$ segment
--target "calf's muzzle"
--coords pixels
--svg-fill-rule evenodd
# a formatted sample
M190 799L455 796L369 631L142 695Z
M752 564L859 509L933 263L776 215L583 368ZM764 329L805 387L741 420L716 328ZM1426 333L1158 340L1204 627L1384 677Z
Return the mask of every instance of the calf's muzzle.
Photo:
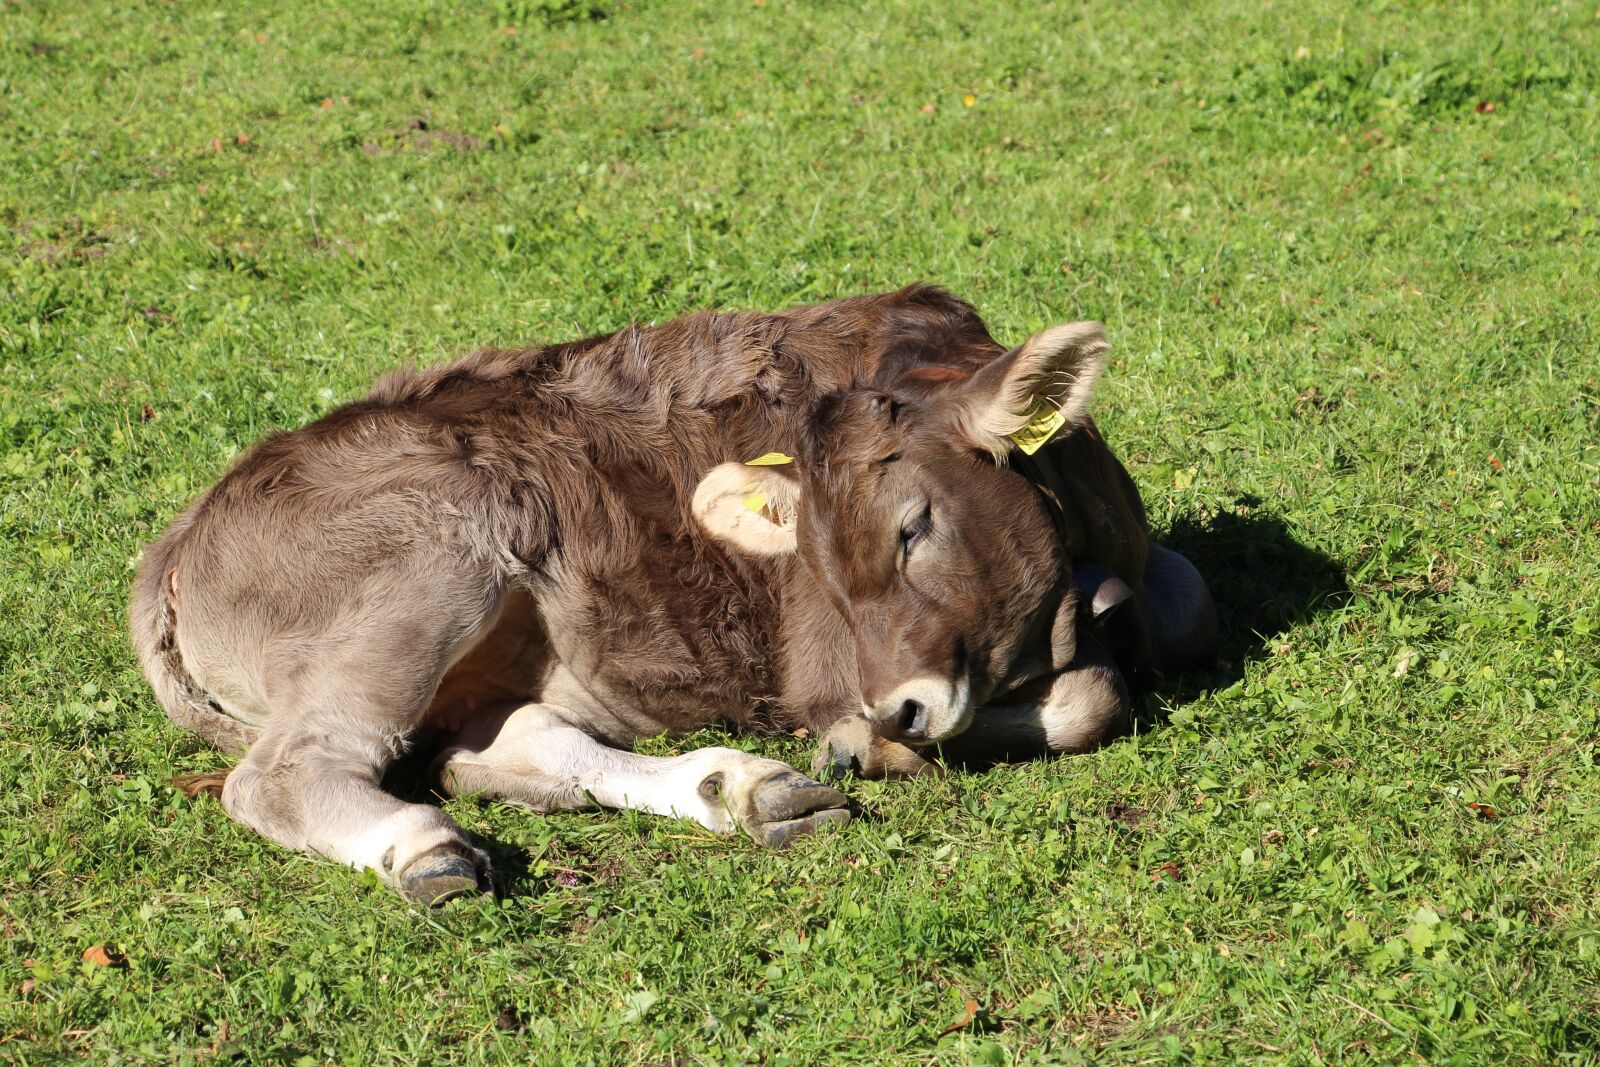
M908 680L880 694L864 695L863 709L875 732L886 739L913 746L934 744L959 734L969 726L973 715L969 676L963 671L955 680L924 675Z

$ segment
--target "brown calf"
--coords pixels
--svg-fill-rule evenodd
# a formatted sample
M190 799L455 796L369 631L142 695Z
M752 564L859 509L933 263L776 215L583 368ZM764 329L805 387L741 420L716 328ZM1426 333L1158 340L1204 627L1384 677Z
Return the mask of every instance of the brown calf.
M282 844L374 871L410 898L431 902L488 885L488 860L439 808L399 801L377 785L384 767L412 743L438 747L434 768L445 791L494 795L547 812L598 804L675 815L772 844L850 817L846 797L780 763L720 747L662 759L626 751L637 738L719 722L738 728L807 727L823 737L817 772L918 773L932 744L953 755L1084 751L1098 743L1127 711L1117 661L1095 634L1112 634L1124 660L1172 670L1210 658L1215 625L1205 586L1184 559L1150 542L1136 490L1083 413L1106 346L1097 323L1053 327L1006 353L967 304L936 288L918 287L774 313L698 313L659 326L543 348L482 351L447 365L389 375L364 399L259 444L147 549L133 593L132 628L143 667L171 718L243 757L220 790L229 815Z

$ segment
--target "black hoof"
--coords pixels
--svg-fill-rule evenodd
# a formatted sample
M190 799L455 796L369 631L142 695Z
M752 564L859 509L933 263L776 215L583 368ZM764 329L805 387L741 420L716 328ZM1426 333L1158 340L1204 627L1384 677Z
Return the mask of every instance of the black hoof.
M812 765L812 772L817 779L823 782L838 781L850 776L861 776L861 767L858 758L851 752L841 746L834 746L825 743L814 759Z
M763 846L776 849L784 847L796 838L812 834L828 825L841 826L848 824L853 818L851 811L844 808L834 808L815 812L802 817L778 822L771 822L760 824L756 838Z
M768 778L756 787L753 800L757 818L764 822L781 822L827 809L841 809L849 807L849 799L840 791L807 778L797 772L789 772Z
M753 815L745 821L746 829L757 842L767 847L781 848L798 837L813 833L825 826L847 824L852 819L852 804L848 797L836 789L812 780L793 770L774 775L757 785L750 801Z
M493 892L487 859L460 846L442 845L416 858L400 874L399 880L401 893L411 900L432 907L440 906L450 900L466 895Z

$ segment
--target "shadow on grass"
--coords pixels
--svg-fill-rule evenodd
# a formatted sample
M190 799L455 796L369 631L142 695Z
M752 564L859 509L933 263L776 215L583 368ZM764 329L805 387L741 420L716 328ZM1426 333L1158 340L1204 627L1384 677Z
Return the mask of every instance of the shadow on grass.
M1189 702L1206 691L1224 688L1241 679L1247 664L1262 653L1270 639L1343 603L1349 593L1343 566L1320 551L1299 543L1280 518L1251 510L1244 514L1222 513L1203 521L1181 517L1155 539L1188 558L1204 578L1216 603L1219 632L1218 658L1212 669L1155 679L1140 686L1135 698L1135 715L1141 726L1161 722L1164 708ZM1239 503L1252 510L1261 501L1247 497Z

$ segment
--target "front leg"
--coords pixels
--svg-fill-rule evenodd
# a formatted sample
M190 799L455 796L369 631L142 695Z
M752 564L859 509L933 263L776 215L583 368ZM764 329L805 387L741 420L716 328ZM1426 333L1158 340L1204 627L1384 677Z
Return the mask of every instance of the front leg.
M434 775L449 794L485 793L543 811L572 810L593 803L609 808L637 810L690 819L717 833L744 831L761 844L775 848L824 826L850 822L850 800L835 789L807 778L786 764L727 748L707 748L672 757L655 757L612 748L573 724L582 718L548 704L530 704L512 710L501 720L476 724L454 740L435 760Z
M1037 680L978 710L969 729L939 745L916 749L877 736L864 716L847 714L825 731L811 769L818 778L829 781L851 773L870 779L945 773L945 765L989 765L1055 754L1079 753L1093 750L1117 734L1127 721L1129 702L1126 686L1110 650L1088 633L1079 632L1075 656L1065 669Z
M940 757L951 763L983 765L1028 759L1046 755L1090 752L1125 728L1130 707L1126 686L1112 654L1095 637L1079 632L1074 658L1065 669L1037 680L991 704L979 708L969 729L939 746Z
M927 773L944 773L942 768L908 746L882 738L872 731L870 722L862 714L850 714L839 719L823 734L812 767L813 774L824 781L837 779L851 773L867 780L894 777L911 777Z

